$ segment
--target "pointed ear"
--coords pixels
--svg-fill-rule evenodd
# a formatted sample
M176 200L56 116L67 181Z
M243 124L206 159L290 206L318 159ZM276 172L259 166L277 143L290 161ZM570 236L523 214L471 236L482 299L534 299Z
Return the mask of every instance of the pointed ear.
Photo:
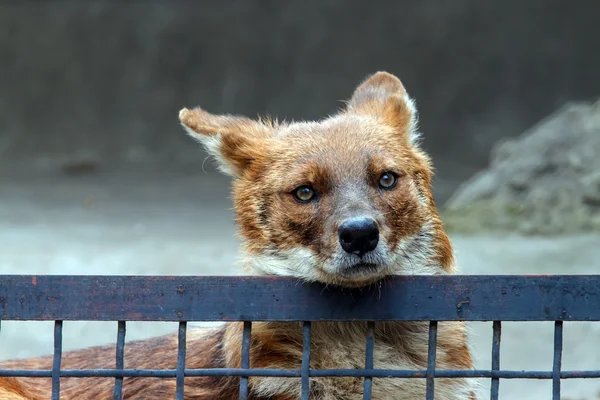
M191 110L184 108L179 113L180 122L189 135L203 144L208 153L216 158L220 170L229 175L237 177L255 160L261 156L261 140L269 136L273 128L262 123L245 117L226 115L214 115L207 112L198 107Z
M385 123L407 134L412 142L418 138L417 127L418 115L414 101L409 97L401 81L395 76L386 72L377 72L363 81L356 89L348 103L346 112L376 117Z

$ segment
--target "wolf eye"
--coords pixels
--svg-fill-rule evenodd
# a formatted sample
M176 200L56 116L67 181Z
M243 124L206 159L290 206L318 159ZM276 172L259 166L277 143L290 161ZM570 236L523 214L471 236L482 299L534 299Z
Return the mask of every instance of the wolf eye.
M397 181L397 177L394 173L390 172L384 172L381 176L379 180L379 186L384 189L391 189L396 185Z
M314 198L315 194L315 193L314 189L307 185L303 185L295 189L292 193L296 201L300 202L301 203L305 203L310 201Z

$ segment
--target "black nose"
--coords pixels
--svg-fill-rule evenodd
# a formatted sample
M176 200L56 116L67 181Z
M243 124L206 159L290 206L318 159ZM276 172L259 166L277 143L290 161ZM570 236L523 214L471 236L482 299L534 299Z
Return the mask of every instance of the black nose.
M339 240L342 247L346 252L361 256L366 253L375 249L378 243L379 237L379 230L376 221L370 218L355 218L344 221L339 227L338 230Z

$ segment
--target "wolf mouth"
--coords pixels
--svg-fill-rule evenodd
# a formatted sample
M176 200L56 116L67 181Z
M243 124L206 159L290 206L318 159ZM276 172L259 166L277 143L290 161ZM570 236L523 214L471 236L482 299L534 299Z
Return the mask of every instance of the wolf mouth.
M347 276L360 275L367 275L377 273L382 267L381 265L373 263L366 263L362 262L345 268L341 271L342 274Z

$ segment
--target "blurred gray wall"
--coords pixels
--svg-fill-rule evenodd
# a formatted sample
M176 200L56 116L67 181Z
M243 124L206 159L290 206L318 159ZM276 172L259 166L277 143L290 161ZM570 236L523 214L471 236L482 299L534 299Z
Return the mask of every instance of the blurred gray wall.
M438 181L452 186L486 164L491 145L503 136L515 136L566 101L593 99L600 95L600 50L600 1L529 0L375 1L354 0L271 1L232 1L86 1L5 2L0 5L0 157L3 161L54 158L84 153L95 155L106 165L122 160L159 161L164 165L205 159L178 127L177 112L181 107L199 105L213 112L274 115L288 119L318 118L334 111L366 75L381 69L397 74L417 101L426 145L438 169Z

